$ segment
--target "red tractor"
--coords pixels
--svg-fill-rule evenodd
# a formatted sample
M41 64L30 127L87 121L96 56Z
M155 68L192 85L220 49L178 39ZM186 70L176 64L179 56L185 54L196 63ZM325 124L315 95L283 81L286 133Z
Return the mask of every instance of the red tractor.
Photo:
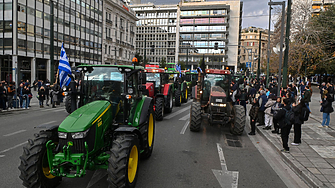
M193 101L190 112L190 130L195 132L200 131L201 127L202 118L201 114L206 112L210 125L215 124L230 125L230 130L232 134L240 135L243 133L245 125L245 111L242 105L233 105L230 99L230 92L231 75L229 70L206 69L204 73L198 70L198 78L197 85L192 88Z

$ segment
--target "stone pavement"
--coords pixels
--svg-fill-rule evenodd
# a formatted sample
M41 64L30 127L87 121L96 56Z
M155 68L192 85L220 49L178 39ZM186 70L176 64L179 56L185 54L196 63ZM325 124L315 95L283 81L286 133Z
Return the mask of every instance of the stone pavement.
M335 188L335 131L334 129L335 113L331 113L331 117L330 128L320 128L322 119L322 114L320 111L320 97L319 90L313 86L313 94L310 106L312 113L310 116L309 120L302 125L302 144L298 146L290 146L293 141L294 133L292 126L289 143L290 153L283 153L279 151L283 149L280 135L274 134L269 130L263 130L261 126L257 126L257 132L265 138L280 154L285 161L309 184L313 187L324 187Z

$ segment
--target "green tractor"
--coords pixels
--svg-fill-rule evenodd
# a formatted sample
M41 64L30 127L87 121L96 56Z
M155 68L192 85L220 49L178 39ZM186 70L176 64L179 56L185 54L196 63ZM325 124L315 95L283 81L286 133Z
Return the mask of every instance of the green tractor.
M191 106L190 113L190 130L194 132L200 131L201 127L202 117L202 113L206 114L208 118L210 125L217 124L226 125L230 125L230 132L236 135L240 135L243 133L245 125L245 111L243 106L239 105L233 105L230 99L230 87L231 79L230 71L224 70L210 69L206 69L204 74L200 72L202 71L198 71L198 79L197 84L194 88L192 94L194 99Z
M184 102L187 102L188 100L188 95L191 95L192 91L192 89L196 84L198 77L198 73L195 71L182 71L183 73L183 78L184 82L186 82L187 91L186 89L185 94Z
M19 168L21 172L20 177L25 187L33 188L38 187L48 188L57 186L63 177L72 178L79 178L84 176L88 170L106 169L108 176L107 181L110 188L119 187L135 187L138 175L139 158L145 159L150 157L153 151L155 130L155 121L153 105L153 99L142 95L142 92L147 91L142 86L146 81L144 70L142 67L137 67L122 65L84 65L78 67L82 74L80 91L85 94L79 99L83 106L71 113L60 125L39 127L45 129L34 135L34 139L29 139L27 145L23 147L23 153L20 158L21 162Z

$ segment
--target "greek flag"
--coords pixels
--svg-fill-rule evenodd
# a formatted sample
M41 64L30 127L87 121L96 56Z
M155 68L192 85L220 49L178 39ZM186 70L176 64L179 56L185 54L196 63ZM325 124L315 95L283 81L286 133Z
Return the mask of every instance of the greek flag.
M180 78L181 76L181 65L176 65L176 72L177 70L180 74L179 75Z
M60 87L63 88L63 86L68 86L71 80L71 78L67 75L70 74L71 74L71 68L64 48L62 43L60 58L58 69L59 69L59 73Z

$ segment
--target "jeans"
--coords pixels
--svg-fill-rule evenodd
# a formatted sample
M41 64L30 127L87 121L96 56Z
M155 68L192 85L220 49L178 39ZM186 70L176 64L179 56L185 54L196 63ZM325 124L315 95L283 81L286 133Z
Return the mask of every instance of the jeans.
M330 113L323 113L323 117L322 126L329 126L330 120Z
M20 108L24 107L23 106L23 97L21 96L19 96L20 102Z
M39 100L39 105L42 106L43 106L43 104L44 100Z
M305 103L306 106L311 113L311 111L309 105L309 103Z
M25 94L23 98L26 98L24 99L23 100L23 108L28 108L29 102L29 98L27 94Z
M13 108L13 96L8 96L7 100L8 98L8 108Z

